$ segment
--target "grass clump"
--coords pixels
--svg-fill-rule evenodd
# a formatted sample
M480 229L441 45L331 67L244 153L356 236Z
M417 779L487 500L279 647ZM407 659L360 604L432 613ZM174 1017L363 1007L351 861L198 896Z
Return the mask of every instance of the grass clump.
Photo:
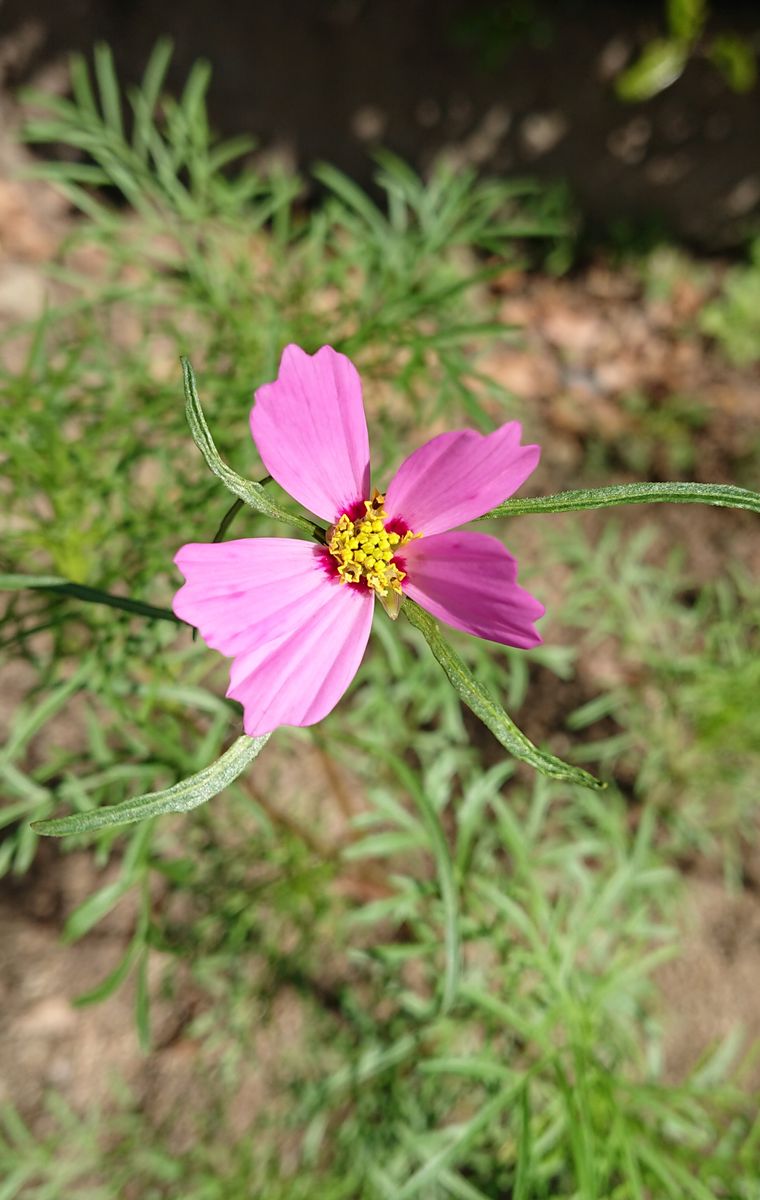
M703 309L700 319L700 327L705 334L715 338L730 361L738 365L746 365L757 362L760 357L760 323L758 319L758 305L760 301L760 239L755 239L750 246L749 263L731 268L727 273L720 295Z

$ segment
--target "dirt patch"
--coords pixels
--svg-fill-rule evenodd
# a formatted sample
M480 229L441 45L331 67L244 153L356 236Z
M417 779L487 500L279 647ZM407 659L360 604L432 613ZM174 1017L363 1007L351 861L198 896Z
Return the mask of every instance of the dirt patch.
M701 481L737 482L737 473L753 471L760 445L760 377L755 369L734 369L698 331L698 313L718 293L724 270L720 263L697 268L686 260L672 260L665 249L646 263L622 266L601 261L563 280L509 271L497 284L502 321L515 329L515 336L489 349L479 366L517 396L529 433L540 430L544 441L542 463L535 481L536 491L574 487L578 467L596 459L598 473L619 478L628 474L657 479L689 478Z
M234 5L221 22L210 0L173 0L158 6L146 0L58 0L6 0L0 15L0 67L12 85L33 81L72 50L90 54L96 40L112 44L121 77L137 83L158 36L173 36L176 47L170 85L179 91L193 62L202 56L215 70L210 96L212 120L226 134L256 134L268 156L306 168L316 161L329 160L366 184L374 171L370 153L381 144L423 167L443 152L454 164L568 182L591 221L603 224L627 218L668 223L681 235L713 244L741 240L760 200L760 163L756 139L760 89L737 96L703 57L696 56L680 80L649 102L627 106L616 97L613 78L647 44L664 33L663 4L657 0L600 4L539 0L518 5L458 0L418 0L396 7L389 21L387 5L375 0L293 0L287 5ZM710 34L731 31L756 44L758 20L752 4L711 5Z
M0 894L0 1101L12 1103L37 1127L45 1128L45 1096L52 1091L77 1113L92 1115L118 1107L117 1090L126 1086L134 1104L155 1128L165 1124L177 1153L190 1144L217 1094L229 1096L229 1063L225 1064L224 1037L197 1034L195 1023L212 1009L213 999L195 983L185 966L153 950L149 965L151 1048L147 1054L139 1048L135 1024L135 982L131 978L104 1002L78 1007L76 998L102 981L124 956L134 926L136 903L131 893L87 937L71 945L60 940L64 921L77 903L109 880L116 870L98 871L87 853L62 856L43 851L32 873L19 883L4 880ZM271 1110L281 1092L283 1066L298 1052L304 1029L304 999L285 984L259 1012L250 1011L249 1065L240 1069L228 1111L234 1134L241 1134Z
M123 935L102 932L71 946L61 944L58 923L40 923L6 897L0 905L0 956L2 960L2 999L3 1021L0 1030L0 1095L27 1114L38 1114L45 1094L49 1089L61 1095L78 1111L95 1111L111 1102L114 1078L123 1079L137 1095L145 1098L156 1093L151 1081L163 1063L162 1051L156 1051L149 1062L137 1049L134 1027L134 987L127 985L105 1003L81 1009L71 1003L83 989L98 982L117 965L127 946ZM156 1033L159 1044L176 1025L176 1012L156 995ZM64 864L67 871L77 870L72 863ZM157 960L153 971L161 970Z
M657 979L663 998L665 1071L669 1080L680 1081L697 1066L701 1058L726 1038L737 1038L735 1063L741 1068L742 1083L753 1088L760 1086L760 1062L751 1047L760 1043L760 894L753 889L730 893L719 879L695 876L688 879L683 909L681 950L677 958L659 969Z

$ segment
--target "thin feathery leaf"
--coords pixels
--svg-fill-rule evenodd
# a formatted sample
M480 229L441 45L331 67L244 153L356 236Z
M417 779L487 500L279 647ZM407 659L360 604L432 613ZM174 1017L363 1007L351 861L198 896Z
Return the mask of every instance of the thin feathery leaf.
M186 404L186 415L193 439L201 452L209 468L233 494L258 512L288 524L311 537L323 540L323 530L319 526L305 518L290 512L273 501L266 493L261 484L247 480L232 470L222 459L217 450L206 421L197 392L194 375L190 362L185 356L181 358Z
M103 828L128 824L168 813L186 812L205 803L217 795L233 782L258 755L272 735L268 734L254 739L242 734L215 763L169 788L125 801L119 804L88 812L73 814L67 817L50 819L34 822L32 828L39 834L58 837L89 832Z
M0 578L0 591L25 589L49 591L91 603L95 603L154 619L166 620L176 624L184 624L171 610L126 597L115 595L96 588L71 582L56 576L37 576L22 574L2 574Z
M628 504L657 503L696 503L747 510L760 513L760 493L732 485L692 483L688 482L663 482L614 485L599 488L568 491L548 496L510 499L485 514L481 520L543 512L552 513L600 508Z
M582 768L575 767L546 752L539 750L518 728L504 710L477 680L463 661L441 635L438 623L422 609L407 597L404 601L402 609L412 625L423 634L434 656L442 667L459 697L486 726L509 752L547 776L596 790L607 786Z

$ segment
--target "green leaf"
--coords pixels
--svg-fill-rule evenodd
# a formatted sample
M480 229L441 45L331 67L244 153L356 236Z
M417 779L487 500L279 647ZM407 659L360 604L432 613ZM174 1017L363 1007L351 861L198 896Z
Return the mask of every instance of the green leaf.
M91 84L87 63L83 56L76 54L71 56L69 64L70 79L75 102L79 109L82 116L97 119L98 112ZM58 100L58 106L46 106L49 110L62 105L66 114L72 108L68 101Z
M418 849L425 844L421 836L402 831L384 831L367 835L360 840L349 845L342 851L342 857L347 861L355 861L367 858L384 857Z
M336 1070L332 1075L325 1078L323 1084L325 1093L329 1096L341 1093L350 1089L355 1089L395 1067L416 1057L419 1051L419 1039L411 1034L404 1034L394 1043L386 1047L371 1044L354 1060Z
M147 947L143 947L138 961L135 1006L136 1023L139 1043L144 1053L150 1051L150 998L148 982L148 954Z
M279 505L270 498L261 484L247 480L235 472L221 459L207 425L197 392L194 375L189 360L183 356L181 360L186 401L186 415L193 439L201 452L209 468L235 496L258 512L288 524L311 537L316 537L320 541L324 540L324 531L317 525L305 518L290 512Z
M173 44L170 38L160 38L152 50L144 73L141 87L133 89L128 93L135 116L133 131L133 148L141 161L146 161L154 113L165 78L173 50Z
M444 1169L438 1173L438 1180L445 1193L457 1200L489 1200L485 1193L466 1180L460 1175Z
M29 588L58 588L68 582L61 577L50 575L34 575L10 573L0 574L0 590L6 591L21 590Z
M461 968L461 940L459 898L450 851L440 817L421 785L415 772L399 757L375 747L374 752L385 759L401 783L410 793L418 809L423 827L427 835L429 848L435 862L444 916L445 963L442 984L440 1011L444 1013L450 1010L457 998Z
M184 624L171 610L135 600L129 597L117 596L99 589L71 582L56 576L40 576L20 574L1 574L0 579L0 590L16 590L31 589L51 591L87 602L100 604L155 619L167 620L176 624Z
M667 18L670 31L674 37L680 40L692 43L698 38L704 26L707 14L706 0L667 0Z
M125 954L114 969L97 985L89 991L77 995L72 1002L75 1007L82 1007L99 1003L106 999L119 988L128 976L140 950L138 943L133 940L130 944Z
M531 1132L530 1105L527 1079L520 1094L520 1108L521 1112L520 1127L520 1135L516 1171L512 1196L512 1200L529 1200L531 1187L530 1178L533 1173L531 1166L532 1145Z
M140 874L144 872L149 854L153 827L145 823L132 834L122 862L119 876L89 896L71 912L65 923L63 932L64 940L71 942L77 940L86 934L110 912L133 886Z
M71 696L84 686L92 672L91 664L86 660L69 679L52 689L48 695L36 706L22 707L16 713L8 740L0 753L0 763L9 763L25 749L28 743L45 725L53 716L67 705Z
M267 734L256 738L240 736L215 763L167 789L128 800L116 805L65 817L34 822L32 826L37 833L53 836L64 836L89 832L106 827L129 824L167 813L185 812L201 805L220 793L236 779L262 750L271 735Z
M584 770L566 763L552 755L537 748L517 727L504 710L475 678L470 670L442 636L437 622L407 596L401 608L412 625L420 631L426 639L434 656L442 667L459 697L486 726L509 752L547 776L594 789L602 789L606 785Z
M629 102L643 101L657 95L675 82L682 74L688 59L688 44L676 39L656 39L647 45L638 59L616 79L616 92L620 99Z
M107 915L133 886L134 880L129 877L120 876L89 896L71 913L65 924L64 937L65 941L76 941L87 933Z
M109 46L103 43L97 43L94 50L94 61L95 75L97 80L102 110L105 123L119 138L123 137L123 127L120 90L114 66L112 53Z
M760 494L749 490L731 485L693 483L689 482L663 482L614 485L599 488L568 491L548 496L508 500L485 514L482 520L544 512L552 513L609 507L615 505L665 502L676 503L699 503L747 510L760 513Z
M409 1177L396 1193L396 1200L410 1200L422 1193L429 1194L429 1189L437 1183L443 1170L462 1160L469 1149L485 1129L495 1129L502 1111L514 1103L520 1085L504 1088L482 1106L469 1121L457 1127L451 1137L437 1150L428 1156L423 1165Z
M751 45L736 35L726 33L715 38L708 50L708 56L715 66L720 71L730 88L737 93L748 93L755 85L757 78L757 65L755 51Z

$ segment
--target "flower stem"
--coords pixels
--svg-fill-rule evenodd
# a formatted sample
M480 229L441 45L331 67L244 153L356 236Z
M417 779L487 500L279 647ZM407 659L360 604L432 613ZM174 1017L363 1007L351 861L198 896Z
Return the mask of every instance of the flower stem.
M533 497L507 500L484 515L481 520L543 512L554 513L632 504L669 502L674 503L697 503L748 510L760 514L760 494L750 490L731 485L684 482L662 482L614 485L598 488L568 491L542 497Z

